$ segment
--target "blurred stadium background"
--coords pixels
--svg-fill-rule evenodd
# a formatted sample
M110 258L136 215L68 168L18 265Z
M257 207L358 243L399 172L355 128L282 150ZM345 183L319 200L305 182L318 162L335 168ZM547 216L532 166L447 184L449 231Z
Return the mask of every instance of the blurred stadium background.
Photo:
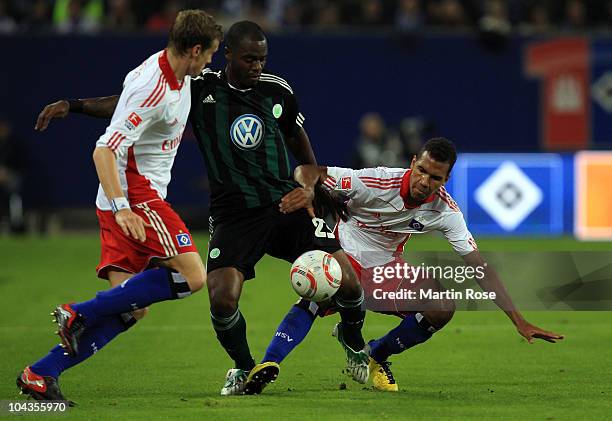
M455 141L462 155L448 188L461 206L475 235L576 236L583 239L612 238L612 198L607 189L612 170L612 153L605 152L612 144L612 32L612 1L599 0L538 1L534 0L365 0L361 1L239 0L197 1L91 0L0 1L0 45L6 60L0 71L4 83L0 119L3 232L9 231L8 208L19 218L21 207L25 219L13 221L13 229L44 233L96 228L93 204L97 181L91 157L94 142L103 131L107 122L74 115L67 121L54 121L46 133L34 133L33 124L43 105L61 98L100 96L119 93L125 72L165 45L167 28L181 7L203 7L214 13L225 26L246 17L262 24L269 32L269 69L287 78L297 95L319 163L349 166L404 166L424 139L439 134ZM208 196L206 176L194 136L187 130L174 170L169 199L194 230L206 229ZM212 67L221 67L225 59L218 53Z

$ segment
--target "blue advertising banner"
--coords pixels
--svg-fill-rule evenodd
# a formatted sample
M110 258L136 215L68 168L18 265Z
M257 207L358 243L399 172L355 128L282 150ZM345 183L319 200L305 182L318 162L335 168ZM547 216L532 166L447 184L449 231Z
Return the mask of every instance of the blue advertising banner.
M561 235L564 231L564 225L571 225L563 218L566 211L564 201L567 185L573 185L566 178L563 157L558 154L461 154L455 166L449 185L451 193L461 208L470 229L474 234L497 235Z
M591 62L592 74L591 96L592 100L592 113L591 132L592 144L594 148L602 148L612 146L612 53L612 41L608 39L599 39L592 42Z

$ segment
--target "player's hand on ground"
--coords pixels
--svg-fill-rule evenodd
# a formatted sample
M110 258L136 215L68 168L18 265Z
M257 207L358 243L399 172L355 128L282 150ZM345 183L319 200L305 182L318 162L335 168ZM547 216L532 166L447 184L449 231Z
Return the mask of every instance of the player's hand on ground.
M520 335L527 339L530 344L534 343L534 339L540 339L544 340L548 342L555 343L559 340L565 339L564 336L556 333L544 330L538 327L527 322L525 322L518 325L517 329Z
M311 209L312 211L312 202L314 198L314 190L305 188L299 187L286 194L281 200L279 207L281 212L287 214L293 212L302 208ZM312 216L314 217L314 212L312 212Z
M65 100L61 100L48 105L41 111L39 115L35 126L35 130L42 131L46 130L52 118L63 118L67 116L69 112L69 102Z
M143 220L140 216L136 214L129 209L122 209L115 214L115 220L121 228L124 234L142 242L146 241L146 227L151 227L151 225Z

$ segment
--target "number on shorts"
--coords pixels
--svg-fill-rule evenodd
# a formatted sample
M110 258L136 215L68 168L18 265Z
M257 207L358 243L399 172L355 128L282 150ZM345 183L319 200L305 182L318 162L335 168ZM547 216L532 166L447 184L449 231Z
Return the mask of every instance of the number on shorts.
M323 219L319 218L313 218L312 221L315 227L315 236L319 238L335 238L334 234L331 231Z

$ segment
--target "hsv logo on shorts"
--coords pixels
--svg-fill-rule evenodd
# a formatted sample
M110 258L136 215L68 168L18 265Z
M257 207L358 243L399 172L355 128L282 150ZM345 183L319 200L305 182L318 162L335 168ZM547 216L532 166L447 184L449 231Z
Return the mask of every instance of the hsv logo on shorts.
M176 234L176 239L179 246L180 247L182 247L191 246L192 244L189 234L186 233Z
M142 121L142 119L136 112L132 112L128 117L125 123L127 128L131 130L135 129Z
M350 190L351 188L351 178L350 176L348 177L343 177L341 180L341 184L340 189L343 190Z

